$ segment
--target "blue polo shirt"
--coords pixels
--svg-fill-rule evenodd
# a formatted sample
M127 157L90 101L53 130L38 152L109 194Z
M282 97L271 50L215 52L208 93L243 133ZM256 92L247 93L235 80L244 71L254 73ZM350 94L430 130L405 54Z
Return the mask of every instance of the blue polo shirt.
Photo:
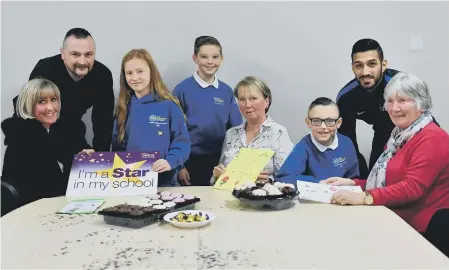
M285 161L275 178L280 181L291 183L295 185L297 180L319 183L319 181L332 177L354 178L359 176L358 160L354 145L348 137L337 133L334 141L333 146L327 147L317 144L311 134L307 135L296 145L291 153ZM334 144L337 139L338 143Z
M189 132L191 143L191 154L196 155L220 155L222 146L227 129L238 125L242 123L242 117L235 100L231 87L218 79L211 85L200 84L198 79L193 78L195 75L184 80L174 88L173 95L178 98L182 106L187 117L187 127Z

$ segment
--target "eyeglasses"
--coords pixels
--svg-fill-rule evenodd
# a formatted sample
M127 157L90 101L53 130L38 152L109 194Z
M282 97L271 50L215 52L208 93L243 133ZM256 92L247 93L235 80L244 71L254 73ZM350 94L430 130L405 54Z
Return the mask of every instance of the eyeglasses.
M321 126L323 122L324 122L327 127L331 127L335 126L339 118L335 119L329 119L331 118L326 119L314 118L308 118L313 126Z

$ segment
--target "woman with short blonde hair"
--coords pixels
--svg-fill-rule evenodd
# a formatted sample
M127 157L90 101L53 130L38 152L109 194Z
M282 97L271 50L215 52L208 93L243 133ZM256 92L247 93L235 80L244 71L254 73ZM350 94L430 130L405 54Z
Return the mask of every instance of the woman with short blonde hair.
M24 119L31 119L35 118L33 115L33 111L35 104L37 104L40 98L45 97L54 97L57 102L59 107L61 106L60 96L60 92L58 88L52 81L42 78L35 78L37 79L30 80L22 89L17 101L15 111L18 116ZM59 109L58 111L58 117L59 115Z
M66 191L73 155L81 151L90 155L93 151L84 138L85 134L85 127L82 121L65 124L58 120L61 107L59 89L52 81L42 78L36 78L28 82L21 90L15 105L15 115L1 122L1 127L5 137L6 149L3 162L2 179L15 187L25 204L43 198L64 195Z

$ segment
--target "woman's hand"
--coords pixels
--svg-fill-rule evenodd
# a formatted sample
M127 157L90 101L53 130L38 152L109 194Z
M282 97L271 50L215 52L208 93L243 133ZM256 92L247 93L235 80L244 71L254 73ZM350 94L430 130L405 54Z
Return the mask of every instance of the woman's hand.
M155 172L160 173L164 172L172 170L171 169L171 167L168 162L164 159L159 159L153 163L152 170Z
M323 184L325 184L337 186L355 186L355 181L347 178L335 177L330 177L330 178L323 180L322 180L318 183Z
M225 172L226 168L225 169L224 165L220 164L219 165L214 167L213 171L213 175L215 179L217 179Z
M338 191L333 195L331 199L331 203L334 203L342 205L363 205L365 204L365 200L366 194L363 192L356 192L344 190L339 190L341 191Z
M181 185L185 186L189 186L191 185L190 180L190 176L188 170L185 168L184 168L180 170L178 174L178 181Z
M96 151L93 149L83 149L83 150L78 153L80 154L82 153L87 155L89 156Z

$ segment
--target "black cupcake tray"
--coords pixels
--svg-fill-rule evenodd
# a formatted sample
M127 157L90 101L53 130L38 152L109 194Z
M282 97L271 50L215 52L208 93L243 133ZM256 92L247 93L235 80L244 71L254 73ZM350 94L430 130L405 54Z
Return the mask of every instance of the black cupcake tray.
M276 195L270 196L271 195L263 196L257 196L250 193L254 190L262 187L253 187L242 190L238 190L234 189L232 193L233 196L238 199L240 203L254 209L265 210L280 210L287 209L293 207L298 199L299 191L295 189L291 189L287 192L280 195Z
M169 213L178 211L193 210L195 209L196 205L200 200L199 198L194 198L194 199L182 204L177 204L173 207L168 209L156 209L152 207L146 207L135 205L122 204L100 210L98 214L103 216L106 224L114 225L138 229L162 221L164 216Z

